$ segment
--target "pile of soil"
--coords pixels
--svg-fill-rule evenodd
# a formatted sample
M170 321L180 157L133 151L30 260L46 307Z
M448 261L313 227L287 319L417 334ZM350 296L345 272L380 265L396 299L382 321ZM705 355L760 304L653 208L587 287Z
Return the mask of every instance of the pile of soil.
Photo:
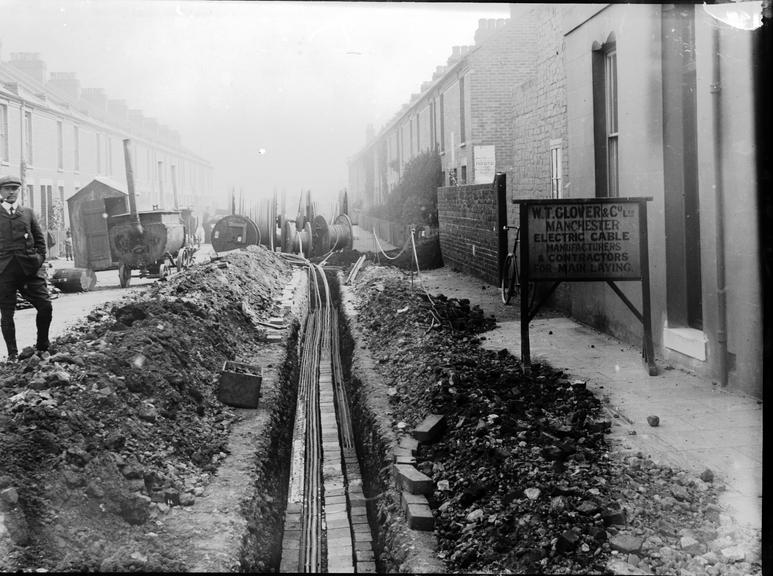
M393 430L406 435L429 414L443 414L446 429L440 441L420 447L416 467L434 480L436 490L429 500L434 512L439 553L449 572L464 572L668 574L759 574L759 546L741 529L725 527L719 521L718 490L708 472L702 478L657 464L639 454L611 451L606 435L612 424L598 399L580 382L571 381L565 374L546 365L533 365L529 374L507 350L486 351L478 344L495 320L467 301L427 294L399 269L370 266L361 270L353 285L358 326L388 392Z
M225 361L250 359L258 335L254 319L267 320L291 270L282 258L260 247L250 247L247 251L232 253L215 262L195 266L124 300L94 309L87 319L52 344L52 355L23 351L20 362L0 367L0 527L0 570L36 569L98 571L173 571L185 569L185 544L170 545L158 520L170 507L194 505L223 459L234 412L215 398L218 375Z

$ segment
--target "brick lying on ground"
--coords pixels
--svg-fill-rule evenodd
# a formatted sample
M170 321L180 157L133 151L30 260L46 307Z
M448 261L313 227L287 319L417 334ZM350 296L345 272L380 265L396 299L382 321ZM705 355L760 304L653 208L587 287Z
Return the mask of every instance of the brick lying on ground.
M406 450L409 450L411 454L415 456L418 452L419 442L417 439L405 436L401 439L399 443L398 448Z
M402 508L408 521L409 528L417 530L430 531L434 529L434 518L426 496L419 494L412 494L403 490L401 496Z
M445 427L444 415L430 414L414 429L413 434L414 438L419 442L430 443L438 439L441 435Z
M408 491L413 494L431 494L434 489L434 485L432 479L427 476L410 465L399 464L395 464L394 467L398 485L403 489Z

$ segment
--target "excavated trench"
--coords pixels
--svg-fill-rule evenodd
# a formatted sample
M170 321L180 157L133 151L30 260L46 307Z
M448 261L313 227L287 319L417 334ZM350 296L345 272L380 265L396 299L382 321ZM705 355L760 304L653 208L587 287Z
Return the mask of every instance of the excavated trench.
M401 509L400 491L396 488L392 473L393 448L398 442L386 414L388 400L367 350L359 344L358 329L352 301L354 297L344 283L343 273L327 270L326 274L330 289L331 305L339 310L338 331L342 371L360 467L377 572L443 572L443 565L436 559L434 533L409 530ZM265 370L261 404L268 412L265 433L256 447L253 494L242 506L246 527L240 551L240 570L250 572L279 572L282 564L282 539L286 516L293 436L305 319L309 312L308 281L304 273L301 285L295 287L294 313L296 317L285 338L275 374Z
M368 511L373 529L374 546L379 572L438 573L446 571L436 556L436 543L434 533L409 529L401 507L401 493L393 477L393 450L398 441L387 414L389 403L385 387L380 381L373 359L362 342L353 305L353 296L343 282L343 276L339 273L336 282L331 283L335 301L341 310L340 337L343 368L365 489L368 500Z

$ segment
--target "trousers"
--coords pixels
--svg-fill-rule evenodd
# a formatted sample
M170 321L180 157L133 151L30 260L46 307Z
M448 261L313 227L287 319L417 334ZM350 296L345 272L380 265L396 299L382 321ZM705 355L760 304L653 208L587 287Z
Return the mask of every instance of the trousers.
M37 310L36 318L37 340L36 345L37 350L47 350L49 346L49 330L52 318L52 306L45 279L37 275L27 276L14 258L0 275L0 326L9 356L17 354L18 350L17 346L14 316L16 308L17 291L21 293Z

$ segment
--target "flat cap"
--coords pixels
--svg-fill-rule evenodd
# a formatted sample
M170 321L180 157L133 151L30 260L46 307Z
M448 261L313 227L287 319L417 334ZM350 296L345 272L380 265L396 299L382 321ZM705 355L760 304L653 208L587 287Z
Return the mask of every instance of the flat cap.
M19 177L8 175L0 177L0 187L5 185L14 184L20 186L22 185L21 179Z

